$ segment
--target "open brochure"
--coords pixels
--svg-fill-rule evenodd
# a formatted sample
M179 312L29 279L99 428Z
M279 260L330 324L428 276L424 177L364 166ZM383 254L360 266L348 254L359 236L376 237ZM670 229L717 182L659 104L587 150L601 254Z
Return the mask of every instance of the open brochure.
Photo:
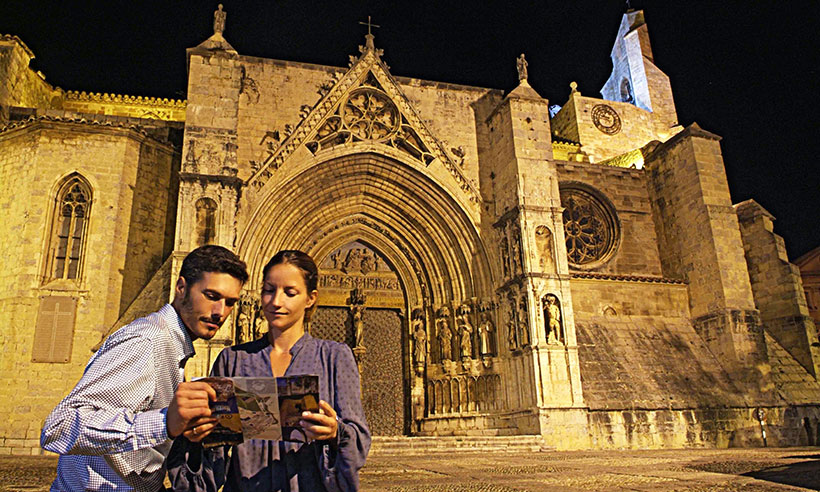
M210 404L213 416L218 418L217 426L201 443L206 447L239 444L248 439L280 440L306 442L306 437L299 423L303 411L319 413L319 384L317 375L302 375L283 377L210 377L196 380L208 383L215 389L218 399Z

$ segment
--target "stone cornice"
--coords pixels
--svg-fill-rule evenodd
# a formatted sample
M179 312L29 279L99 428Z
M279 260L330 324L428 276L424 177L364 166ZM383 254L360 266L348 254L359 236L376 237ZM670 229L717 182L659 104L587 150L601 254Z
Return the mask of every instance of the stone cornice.
M224 186L233 188L239 190L244 185L244 181L242 179L235 176L223 175L210 175L195 173L180 172L179 176L181 181L186 182L217 182Z
M179 109L185 109L187 106L187 101L174 99L125 95L104 93L99 93L80 91L66 91L64 96L66 101L90 102L99 103L121 104L139 106L146 106Z
M81 126L87 131L100 132L130 132L131 137L143 141L149 140L172 151L175 149L174 143L169 141L158 138L150 133L147 129L139 125L123 121L114 121L107 119L98 119L78 117L47 115L32 115L25 119L13 121L0 128L0 140L16 131L41 128L54 128L60 125Z
M632 282L669 284L676 285L686 285L685 281L661 277L653 276L628 275L618 274L613 274L590 272L570 272L570 277L574 279L606 280Z
M44 122L51 123L59 123L76 124L100 127L117 128L132 130L147 137L148 133L144 128L138 125L125 122L120 122L108 120L100 120L92 118L63 116L45 115L32 115L25 119L13 121L0 128L0 135L9 131L22 128Z

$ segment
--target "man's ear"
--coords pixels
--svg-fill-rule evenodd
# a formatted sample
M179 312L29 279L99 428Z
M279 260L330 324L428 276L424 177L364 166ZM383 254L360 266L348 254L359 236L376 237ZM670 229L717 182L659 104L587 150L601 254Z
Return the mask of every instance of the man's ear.
M177 281L175 288L175 296L174 300L176 301L178 298L181 302L184 297L186 286L186 282L184 277L180 276Z

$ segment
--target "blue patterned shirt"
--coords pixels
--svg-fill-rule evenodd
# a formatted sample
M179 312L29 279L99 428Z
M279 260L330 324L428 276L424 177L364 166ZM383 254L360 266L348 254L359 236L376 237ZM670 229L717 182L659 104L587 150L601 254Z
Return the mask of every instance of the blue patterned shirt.
M359 490L358 471L365 463L371 441L361 402L359 374L351 349L347 345L333 341L316 339L305 333L290 350L292 357L285 376L318 374L320 398L330 404L338 414L337 441L314 441L309 444L252 439L233 447L229 457L225 446L205 451L201 445L192 443L183 437L178 438L168 459L169 476L175 491L215 492L224 484L224 492L254 491L259 492L347 492ZM270 355L272 348L266 336L257 340L223 350L215 361L211 374L215 376L237 376L272 377Z
M165 459L173 442L167 436L166 413L177 387L183 380L182 369L186 360L195 353L192 341L176 311L171 305L166 305L157 312L135 321L111 334L89 362L80 381L64 400L58 404L45 421L41 437L41 446L46 450L61 454L51 491L122 491L155 492L162 488L165 475Z

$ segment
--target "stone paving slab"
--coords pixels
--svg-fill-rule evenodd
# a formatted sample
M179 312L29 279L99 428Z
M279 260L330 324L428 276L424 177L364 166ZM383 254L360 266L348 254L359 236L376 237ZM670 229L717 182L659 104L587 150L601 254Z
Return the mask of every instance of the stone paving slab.
M742 491L746 492L820 490L820 448L723 449L550 452L529 453L504 451L442 455L371 456L361 474L362 492L503 492L542 491L664 491L671 492ZM1 456L0 461L0 492L46 492L54 476L57 458L50 456Z

